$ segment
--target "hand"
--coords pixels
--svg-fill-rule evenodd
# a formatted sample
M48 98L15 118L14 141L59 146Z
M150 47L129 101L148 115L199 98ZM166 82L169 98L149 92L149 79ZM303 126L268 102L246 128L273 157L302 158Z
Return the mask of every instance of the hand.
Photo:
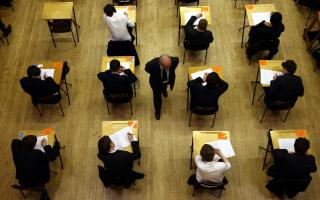
M278 76L279 75L274 75L273 78L274 81Z
M220 156L221 154L222 156L222 153L220 149L215 149L215 153Z
M134 134L128 133L127 132L128 136L129 139L131 143L134 139L133 136L134 138Z
M202 17L202 13L201 12L197 14L196 15L197 19L198 18Z
M44 79L48 78L49 76L46 75L46 72L44 75Z
M123 13L125 14L123 15L128 16L128 13L126 12Z
M123 72L125 69L123 66L120 66L120 72Z
M47 140L46 139L42 139L41 144L44 148L47 144Z
M208 75L208 73L205 73L203 79L205 82Z
M264 25L268 27L272 27L272 24L269 22L264 22Z

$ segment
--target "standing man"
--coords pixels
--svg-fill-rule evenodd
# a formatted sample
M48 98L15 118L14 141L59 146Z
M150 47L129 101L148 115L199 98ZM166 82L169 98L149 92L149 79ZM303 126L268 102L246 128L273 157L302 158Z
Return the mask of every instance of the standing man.
M160 114L162 102L161 94L161 92L164 97L168 97L167 89L167 85L170 85L170 89L172 90L174 86L175 80L175 70L179 63L179 58L177 57L172 57L166 54L164 54L159 57L153 59L146 64L145 69L150 75L149 82L151 87L153 91L153 96L155 111L155 116L158 121L160 118Z

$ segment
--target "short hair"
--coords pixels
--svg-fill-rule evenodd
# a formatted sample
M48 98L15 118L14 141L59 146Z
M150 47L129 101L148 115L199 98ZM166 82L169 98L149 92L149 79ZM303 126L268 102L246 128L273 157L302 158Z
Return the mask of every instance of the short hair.
M211 88L215 87L218 82L219 78L218 74L215 72L210 72L212 73L208 74L206 78L207 86Z
M201 149L200 152L200 154L202 158L202 160L208 162L213 161L213 159L215 152L214 148L210 145L208 144L204 144Z
M308 140L304 138L300 137L296 139L294 145L295 152L299 154L305 154L309 148L310 146L310 144Z
M37 76L39 76L41 72L40 68L36 67L38 66L32 65L28 67L27 72L28 77Z
M198 26L199 29L203 31L205 31L207 28L208 23L206 19L200 19Z
M111 142L112 144L110 137L108 136L103 136L103 137L99 139L98 144L98 146L99 154L104 155L108 153L111 147Z
M32 151L30 150L34 149L35 146L37 141L37 137L33 135L29 135L25 136L22 140L22 146L25 151Z
M111 59L110 66L110 70L113 72L117 72L120 68L120 61L115 59L113 59L112 61Z
M107 16L112 17L113 13L116 13L116 10L114 6L110 4L107 4L104 8L104 12Z
M271 15L270 20L271 24L274 25L278 25L282 24L282 17L281 13L277 12L273 12Z
M288 71L288 73L293 74L295 73L297 67L296 64L293 60L288 60L282 63L282 67Z

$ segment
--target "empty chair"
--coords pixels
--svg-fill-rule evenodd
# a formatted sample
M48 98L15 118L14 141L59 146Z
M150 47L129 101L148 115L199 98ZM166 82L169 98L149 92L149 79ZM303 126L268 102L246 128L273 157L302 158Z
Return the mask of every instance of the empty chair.
M72 20L51 20L53 21L48 21L48 24L49 28L52 38L55 48L56 46L55 40L54 38L53 33L64 33L71 32L72 36L75 46L77 46L76 43L72 29Z
M135 66L139 66L140 64L138 54L132 41L109 41L108 45L107 54L109 56L135 56Z
M314 14L317 10L318 12L320 8L320 2L317 0L296 0L296 3L295 4L301 8L303 6L309 9L309 13L305 26L307 26L313 12Z

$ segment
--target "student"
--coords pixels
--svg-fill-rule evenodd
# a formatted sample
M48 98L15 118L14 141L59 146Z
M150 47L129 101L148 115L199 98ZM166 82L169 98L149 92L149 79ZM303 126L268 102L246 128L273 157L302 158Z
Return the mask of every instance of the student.
M206 184L213 183L228 183L227 179L224 176L224 172L230 169L231 165L228 159L222 154L220 150L216 149L214 149L211 145L207 144L204 144L201 149L200 154L195 156L195 163L197 167L196 172L196 174L194 174L189 177L188 184L191 185L197 185L200 183L208 183ZM220 163L219 159L223 160Z
M11 7L12 5L12 1L14 0L0 0L0 5L3 5L7 7Z
M157 57L148 62L145 67L145 71L150 74L149 82L153 92L153 96L155 111L155 116L158 121L160 119L160 115L162 103L161 92L164 97L168 97L167 89L167 85L170 85L170 89L172 90L174 86L175 80L175 71L179 63L179 58L177 57L172 57L168 55L164 54L159 57Z
M106 167L106 177L101 178L103 182L107 187L111 184L115 184L122 185L127 188L129 188L133 182L137 179L143 179L144 174L133 171L133 164L134 160L139 159L141 155L139 147L139 142L134 139L133 135L128 133L128 137L131 142L133 153L128 153L130 152L120 150L116 150L114 145L109 136L104 136L99 140L98 145L98 151L99 149L98 157L104 164L105 169Z
M109 36L109 41L134 41L134 37L132 34L132 28L134 24L129 18L127 13L126 12L122 13L117 12L114 6L110 4L109 4L104 7L104 20L108 28L110 33Z
M44 148L45 152L34 148L37 141L37 137L33 135L27 135L22 140L14 139L11 144L13 159L15 164L16 170L16 179L18 179L20 185L26 187L44 187L46 183L48 183L50 179L50 174L49 161L53 161L59 154L60 144L56 141L52 149L51 145L47 145L47 141L45 140L42 141L41 144ZM48 199L48 195L46 191L42 194L41 199Z
M275 179L269 182L266 187L272 192L278 196L282 196L286 192L289 198L291 198L296 195L299 191L304 191L308 185L311 180L310 173L312 172L316 172L317 168L314 155L308 155L307 152L310 146L310 144L308 140L304 138L296 138L294 145L295 153L290 153L285 149L274 149L272 153L274 157L275 162L268 170L267 174ZM292 180L299 179L306 180L305 184L296 184L292 187L285 183L287 179Z
M48 103L54 103L52 104L59 102L61 99L61 95L59 91L60 89L59 85L56 84L53 78L48 76L44 75L44 80L42 80L40 76L41 72L40 68L36 66L32 65L28 67L27 72L28 77L25 77L20 80L20 83L24 91L29 94L33 97L50 97L52 98L48 99Z
M257 26L252 26L250 30L249 35L248 45L246 49L246 53L249 60L251 57L260 51L268 50L270 52L269 53L266 58L267 60L271 60L273 57L278 51L279 42L280 42L278 38L279 38L281 34L284 30L284 26L282 23L282 17L281 13L277 12L273 12L271 15L270 19L270 23L268 22L263 21L256 25Z
M264 100L266 105L269 107L278 102L290 102L293 104L290 106L294 106L295 103L298 97L298 96L302 97L304 93L304 89L302 81L300 77L295 75L294 74L297 68L296 63L292 60L288 60L282 63L282 69L283 75L275 77L274 76L274 80L272 80L270 84L270 88L265 88L265 94L266 92L265 98Z
M213 40L213 36L211 31L207 30L207 27L208 23L206 19L201 19L195 29L193 25L198 18L202 17L202 13L200 13L195 16L192 16L187 23L185 27L185 31L186 37L184 41L184 47L190 49L188 48L197 47L208 46Z
M207 108L212 107L216 108L216 112L217 111L219 107L218 102L219 97L228 89L228 84L220 78L218 74L215 72L211 72L210 74L206 74L203 78L198 77L197 79L192 80L188 82L188 87L190 88L191 98L190 106L191 110L196 106L204 107ZM206 81L206 85L204 87L203 85Z
M101 72L97 75L100 81L104 84L104 88L103 92L106 97L109 94L115 94L124 93L128 94L128 95L131 99L133 95L132 87L131 86L137 79L137 77L132 73L130 69L124 69L120 64L119 60L118 60L113 59L110 63L110 69L105 71L106 72Z
M6 27L4 23L3 23L1 19L0 20L0 29L3 33L6 38L12 31L11 25L9 25Z

